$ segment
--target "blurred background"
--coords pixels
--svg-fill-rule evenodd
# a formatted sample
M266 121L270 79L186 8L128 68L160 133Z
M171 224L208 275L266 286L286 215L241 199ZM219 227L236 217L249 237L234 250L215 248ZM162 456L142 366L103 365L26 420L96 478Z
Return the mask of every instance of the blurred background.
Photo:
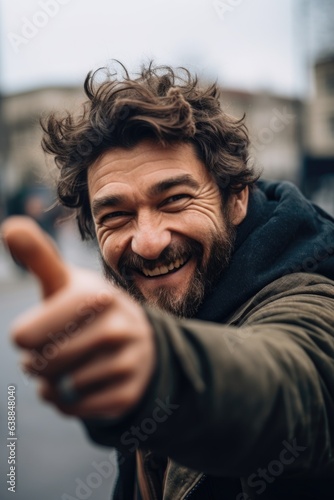
M222 104L226 111L240 118L245 113L252 140L251 160L262 168L264 177L289 180L296 183L308 197L334 216L334 2L330 0L179 0L129 0L125 2L102 0L0 0L0 221L10 214L25 213L35 218L57 241L66 261L98 269L98 263L94 246L80 243L74 222L57 223L65 214L54 205L54 168L41 151L39 118L53 111L78 108L84 98L82 84L88 71L106 65L111 58L119 59L133 72L150 59L159 64L182 65L197 73L203 82L217 80L222 90ZM36 399L34 382L20 373L18 355L8 340L10 324L17 314L38 301L39 291L32 278L12 263L4 248L0 245L0 315L2 328L0 409L1 413L0 498L10 498L6 483L7 465L6 395L7 385L16 384L18 404L17 481L17 500L109 499L116 472L112 453L88 442L79 422L62 417Z

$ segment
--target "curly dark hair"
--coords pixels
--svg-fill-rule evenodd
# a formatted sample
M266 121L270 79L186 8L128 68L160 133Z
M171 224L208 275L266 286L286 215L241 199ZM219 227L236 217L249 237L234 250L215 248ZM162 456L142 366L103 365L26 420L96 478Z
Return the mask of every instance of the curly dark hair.
M54 156L56 164L60 171L57 183L57 191L60 202L65 206L75 209L80 233L84 240L95 236L94 228L88 195L87 176L88 168L105 152L115 147L129 148L133 147L143 140L150 139L166 146L173 143L192 143L199 158L213 176L219 187L223 201L233 192L239 192L247 186L252 186L259 176L248 162L249 137L245 123L245 114L240 120L228 115L221 109L219 88L215 83L200 88L197 76L193 76L186 68L174 69L168 66L154 66L152 62L142 68L140 73L131 78L125 67L117 61L121 70L111 74L107 68L102 68L87 75L84 85L85 92L88 98L79 116L66 112L65 116L59 117L53 114L41 122L44 133L42 144L44 151ZM99 82L102 71L104 79Z

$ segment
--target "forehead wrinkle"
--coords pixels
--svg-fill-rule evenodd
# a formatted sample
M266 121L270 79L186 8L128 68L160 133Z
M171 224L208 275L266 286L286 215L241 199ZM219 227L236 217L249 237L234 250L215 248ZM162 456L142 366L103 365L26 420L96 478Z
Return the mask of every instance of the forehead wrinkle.
M122 177L125 183L127 182L127 178L136 177L139 179L142 177L142 170L146 170L144 168L150 165L156 166L156 170L158 171L184 170L185 166L185 161L171 157L158 159L153 158L132 166L131 165L131 160L124 158L121 159L117 158L110 159L105 163L95 163L88 174L90 178L90 182L94 184L97 191L104 187L108 182L122 182ZM148 173L155 174L154 170ZM123 163L126 168L121 168Z
M181 165L188 162L189 153L193 153L193 148L190 144L184 143L178 146L178 148L171 147L168 149L150 141L144 141L142 144L131 149L117 148L107 151L98 158L91 166L92 167L98 170L101 168L107 167L112 171L122 173L124 176L132 173L146 165L153 163L153 164L169 162L177 164L181 163ZM160 158L151 158L151 154L155 155L159 150L163 156ZM123 163L129 166L126 173L123 168ZM179 156L178 152L181 147L182 153L182 157ZM110 157L109 154L116 154L117 157ZM131 166L132 163L138 164L137 163L139 159L139 165ZM116 163L116 167L111 168L111 165Z
M100 166L96 166L96 170L91 172L89 183L95 193L104 189L107 185L116 184L127 184L132 178L136 185L143 180L149 179L151 175L155 176L157 174L161 175L163 173L167 179L162 178L160 181L152 181L153 186L147 190L149 195L156 195L168 189L168 182L171 186L183 183L198 190L199 184L190 173L187 172L188 168L183 161L177 160L169 161L165 159L157 160L152 159L144 164L138 165L134 168L129 169L125 171L118 165L111 169L111 163L119 160L113 160ZM150 164L157 167L148 171L144 168Z

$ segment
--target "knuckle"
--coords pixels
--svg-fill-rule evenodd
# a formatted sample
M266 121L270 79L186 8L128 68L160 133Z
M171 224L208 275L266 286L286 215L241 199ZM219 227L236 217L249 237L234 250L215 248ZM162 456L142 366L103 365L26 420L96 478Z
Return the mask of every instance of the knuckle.
M130 385L128 384L128 387L122 391L114 402L114 407L116 407L121 411L126 411L135 405L137 401L138 397L137 393L134 388Z
M17 325L19 326L14 325L11 330L10 337L13 343L20 347L25 348L32 347L31 342L29 342L29 338L31 338L27 334L26 330L23 325Z
M104 325L100 328L96 338L98 346L102 348L105 347L109 347L112 343L112 331L106 326L108 325Z

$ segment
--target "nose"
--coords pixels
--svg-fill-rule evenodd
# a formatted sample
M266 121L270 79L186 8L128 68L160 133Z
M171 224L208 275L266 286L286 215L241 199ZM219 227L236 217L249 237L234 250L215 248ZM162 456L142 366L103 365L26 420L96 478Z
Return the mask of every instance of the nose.
M159 220L159 215L151 214L150 216L146 215L140 218L137 223L132 239L131 244L132 251L137 254L146 259L157 259L161 253L171 242L171 232L163 224L161 220Z

